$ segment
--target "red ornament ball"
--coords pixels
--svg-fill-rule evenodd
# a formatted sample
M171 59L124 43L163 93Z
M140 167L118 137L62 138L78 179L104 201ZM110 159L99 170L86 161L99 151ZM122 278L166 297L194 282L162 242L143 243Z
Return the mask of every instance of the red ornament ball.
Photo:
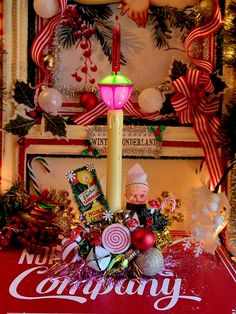
M153 247L155 243L155 238L154 234L151 230L144 228L138 228L140 229L136 229L132 234L132 243L136 249L143 251L147 250Z
M97 106L98 102L98 98L97 98L96 94L95 94L92 92L85 92L81 94L80 101L80 105L84 107L86 110L90 110Z

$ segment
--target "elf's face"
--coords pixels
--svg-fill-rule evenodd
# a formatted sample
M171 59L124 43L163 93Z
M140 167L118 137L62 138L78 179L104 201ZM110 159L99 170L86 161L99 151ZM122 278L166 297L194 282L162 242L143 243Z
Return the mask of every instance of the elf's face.
M146 185L138 184L134 184L136 185L132 185L126 188L126 192L125 195L128 202L132 204L145 204L147 199L147 196L149 189Z

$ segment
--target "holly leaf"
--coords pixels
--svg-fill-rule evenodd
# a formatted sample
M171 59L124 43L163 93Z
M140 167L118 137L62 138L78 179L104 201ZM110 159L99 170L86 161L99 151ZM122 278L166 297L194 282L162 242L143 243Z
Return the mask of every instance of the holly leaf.
M66 123L62 116L58 115L53 115L46 113L44 113L43 116L45 119L45 132L51 132L54 136L65 137L66 137Z
M211 75L210 73L210 78L212 83L214 87L214 94L217 95L219 93L224 91L224 90L227 86L225 82L219 77L218 78L217 73L212 73Z
M26 136L35 123L35 120L25 118L19 115L17 115L15 119L10 119L10 121L4 126L3 130L4 130L7 132L11 133L20 137Z
M35 108L34 99L35 94L35 90L31 88L28 84L22 81L18 81L18 79L15 84L13 97L15 101L19 104L23 104L27 106L32 109Z
M173 82L175 80L182 76L185 76L186 74L187 69L187 65L186 64L181 62L182 61L177 61L175 58L171 66L171 72L170 77Z

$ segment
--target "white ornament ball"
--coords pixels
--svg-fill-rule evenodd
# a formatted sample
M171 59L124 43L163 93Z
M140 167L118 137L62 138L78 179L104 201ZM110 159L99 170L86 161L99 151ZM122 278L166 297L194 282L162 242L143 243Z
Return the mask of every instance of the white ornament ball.
M221 202L220 201L220 195L216 193L213 193L211 197L211 201L217 203Z
M203 207L201 210L204 215L207 216L209 213L209 209L207 207Z
M101 246L96 246L93 248L92 249L87 257L86 262L87 260L87 265L94 270L99 271L104 271L108 266L111 260L111 254L105 249Z
M220 205L216 202L214 202L212 201L208 206L210 211L212 212L216 212L218 209L218 205Z
M198 217L198 215L194 213L191 215L192 219L192 220L196 220Z
M222 215L218 215L214 217L214 221L216 225L216 227L217 227L221 226L224 222L224 217L220 216Z
M139 253L135 261L135 262L140 269L142 273L142 275L150 277L152 277L156 275L163 269L164 265L164 259L162 253L156 248L154 247L146 251Z
M47 19L52 17L58 13L59 12L59 8L58 1L56 0L34 0L34 2L33 4L35 12L41 17Z
M161 94L157 89L153 88L145 88L140 94L138 98L138 102L140 107L144 113L153 113L158 111L162 108L163 102L163 98Z
M54 88L44 88L39 95L38 100L39 106L46 112L56 115L62 104L63 100L62 96L60 92Z

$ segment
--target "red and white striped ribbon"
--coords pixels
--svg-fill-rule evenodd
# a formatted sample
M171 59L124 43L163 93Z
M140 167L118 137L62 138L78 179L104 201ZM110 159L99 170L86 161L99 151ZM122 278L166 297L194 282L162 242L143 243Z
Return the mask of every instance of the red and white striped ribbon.
M50 77L49 72L46 67L45 67L43 62L42 57L44 51L50 43L54 35L55 29L59 22L61 18L66 7L67 3L68 0L58 0L59 5L60 9L60 13L56 15L49 19L47 23L45 24L44 25L35 38L32 44L31 49L31 55L32 59L39 68L43 71L44 75L44 76L43 80L36 85L35 88L37 88L41 86L48 81Z
M87 112L81 113L77 115L72 118L73 122L77 124L78 125L86 126L90 124L100 117L106 114L108 109L104 102L100 102L96 107L91 110ZM159 117L159 112L157 112L149 114L145 114L140 111L138 104L128 101L125 105L123 110L131 116L147 119L153 121L157 120L158 115Z
M200 26L198 26L190 32L185 41L184 47L187 54L191 61L199 68L206 71L207 73L212 72L213 68L212 62L192 57L190 53L191 48L191 44L196 40L201 38L205 38L208 36L213 36L214 33L219 29L222 24L221 13L218 2L218 0L214 0L214 11L212 15L213 16L212 20L207 23L207 24ZM210 55L209 60L212 60L212 56L214 52L211 48L209 52ZM212 47L212 45L209 46Z
M207 102L205 94L207 93L212 93L214 89L210 79L209 75L201 73L199 70L187 70L186 76L179 78L173 82L173 88L175 89L176 93L172 96L171 101L176 112L179 118L180 123L186 124L187 123L193 123L194 128L204 151L206 162L213 186L215 187L223 174L221 160L214 138L214 134L216 134L219 123L216 116L214 116L218 109L219 103L213 99L212 102ZM196 98L193 103L193 97L194 93Z

